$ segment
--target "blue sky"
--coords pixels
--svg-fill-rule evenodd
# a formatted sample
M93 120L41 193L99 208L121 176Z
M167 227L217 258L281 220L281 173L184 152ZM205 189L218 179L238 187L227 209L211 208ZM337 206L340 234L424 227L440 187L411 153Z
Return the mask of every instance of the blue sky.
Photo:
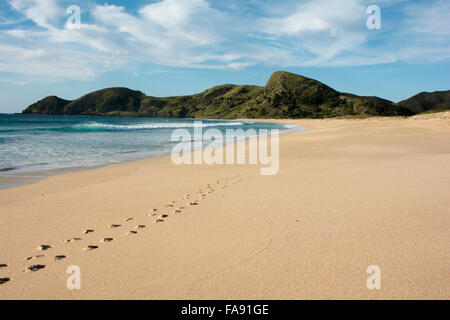
M0 0L0 112L19 112L30 104L48 95L56 95L68 99L73 99L91 91L113 86L125 86L155 96L181 95L200 92L214 85L226 83L264 85L271 73L277 70L286 70L320 80L338 90L363 95L377 95L397 102L422 91L450 90L450 0L409 1L405 0L175 0L144 1L80 0ZM381 30L367 29L367 9L372 4L381 8ZM81 26L75 29L66 24L69 16L66 10L71 5L77 5L81 10Z

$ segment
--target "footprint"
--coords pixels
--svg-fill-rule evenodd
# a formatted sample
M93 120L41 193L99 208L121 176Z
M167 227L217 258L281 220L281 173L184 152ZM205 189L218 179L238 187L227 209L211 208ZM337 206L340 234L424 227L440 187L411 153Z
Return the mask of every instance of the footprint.
M90 245L86 247L82 250L85 251L87 251L94 250L98 248L99 247L94 245Z
M113 238L103 238L103 239L99 241L101 242L110 242L114 240Z
M176 213L180 213L183 211L179 209L175 210L174 211L175 215Z
M119 224L112 224L108 227L112 229L114 228L118 228L122 226Z
M45 265L37 264L38 265L33 265L28 267L27 270L30 271L35 272L45 268L46 267Z
M83 239L81 238L71 238L73 239L67 239L62 241L65 243L69 243L75 241L79 241Z
M130 231L126 234L129 235L134 235L138 233L137 231Z
M64 255L56 255L54 258L54 260L61 260L66 258L66 256Z
M84 231L83 234L87 234L92 233L95 231L91 229L88 229Z
M134 228L138 229L142 229L146 228L146 225L138 225Z
M53 248L52 247L51 245L41 245L36 249L43 251L49 250Z
M167 204L167 205L164 206L166 207L173 207L175 205L171 204Z
M166 220L161 219L157 219L153 222L156 223L162 223Z
M6 264L0 264L0 268L6 268L9 266Z
M27 261L33 260L44 257L44 255L34 255L36 256L27 257L26 260Z
M125 219L126 222L132 221L134 219L130 217L130 218Z
M167 218L170 216L166 214L164 214L159 217L161 218Z
M0 278L0 285L4 285L3 284L10 281L12 279L8 278Z
M190 202L189 205L192 206L197 206L198 204L198 202Z

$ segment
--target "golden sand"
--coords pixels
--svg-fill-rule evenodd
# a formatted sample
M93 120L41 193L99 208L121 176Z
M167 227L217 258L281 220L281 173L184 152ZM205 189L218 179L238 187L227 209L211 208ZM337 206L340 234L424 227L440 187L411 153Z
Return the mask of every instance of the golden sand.
M0 299L293 299L412 299L450 299L450 131L449 112L410 118L374 118L359 120L289 120L281 122L298 123L309 130L280 136L280 172L273 176L261 176L256 165L176 166L165 156L78 172L62 174L36 183L0 191L0 278L11 280L0 285ZM367 278L366 267L377 264L381 271L381 290L369 290L366 285ZM68 290L66 269L72 265L79 266L81 271L81 290Z

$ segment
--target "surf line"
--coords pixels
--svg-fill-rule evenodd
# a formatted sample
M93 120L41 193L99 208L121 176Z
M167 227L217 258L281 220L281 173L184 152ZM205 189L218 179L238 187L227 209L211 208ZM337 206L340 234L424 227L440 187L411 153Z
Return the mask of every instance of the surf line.
M0 179L1 177L16 178L33 178L40 179L49 178L49 176L35 176L19 175L6 174L4 175L0 175Z
M188 164L225 165L239 164L261 165L260 172L263 175L274 175L278 173L279 167L279 129L274 129L270 130L270 135L268 129L259 129L259 133L254 129L226 129L225 136L220 130L213 128L209 128L203 132L202 121L194 121L194 127L193 138L190 131L186 129L177 129L172 132L171 138L171 142L176 142L172 149L171 156L172 161L175 165ZM203 141L210 141L209 145L204 148ZM247 146L246 141L248 141L248 151Z

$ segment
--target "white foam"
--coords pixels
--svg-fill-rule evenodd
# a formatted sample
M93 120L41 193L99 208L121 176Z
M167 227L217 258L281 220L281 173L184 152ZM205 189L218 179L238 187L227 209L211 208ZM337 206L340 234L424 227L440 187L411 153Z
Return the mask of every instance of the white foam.
M81 130L85 129L89 129L96 130L94 129L109 130L119 130L134 130L157 129L165 129L188 128L193 128L195 125L195 123L174 123L160 124L162 123L155 124L155 123L128 125L121 125L105 124L94 122L89 123L76 125L72 128ZM202 127L232 126L240 126L244 124L243 122L220 122L218 123L202 123Z

